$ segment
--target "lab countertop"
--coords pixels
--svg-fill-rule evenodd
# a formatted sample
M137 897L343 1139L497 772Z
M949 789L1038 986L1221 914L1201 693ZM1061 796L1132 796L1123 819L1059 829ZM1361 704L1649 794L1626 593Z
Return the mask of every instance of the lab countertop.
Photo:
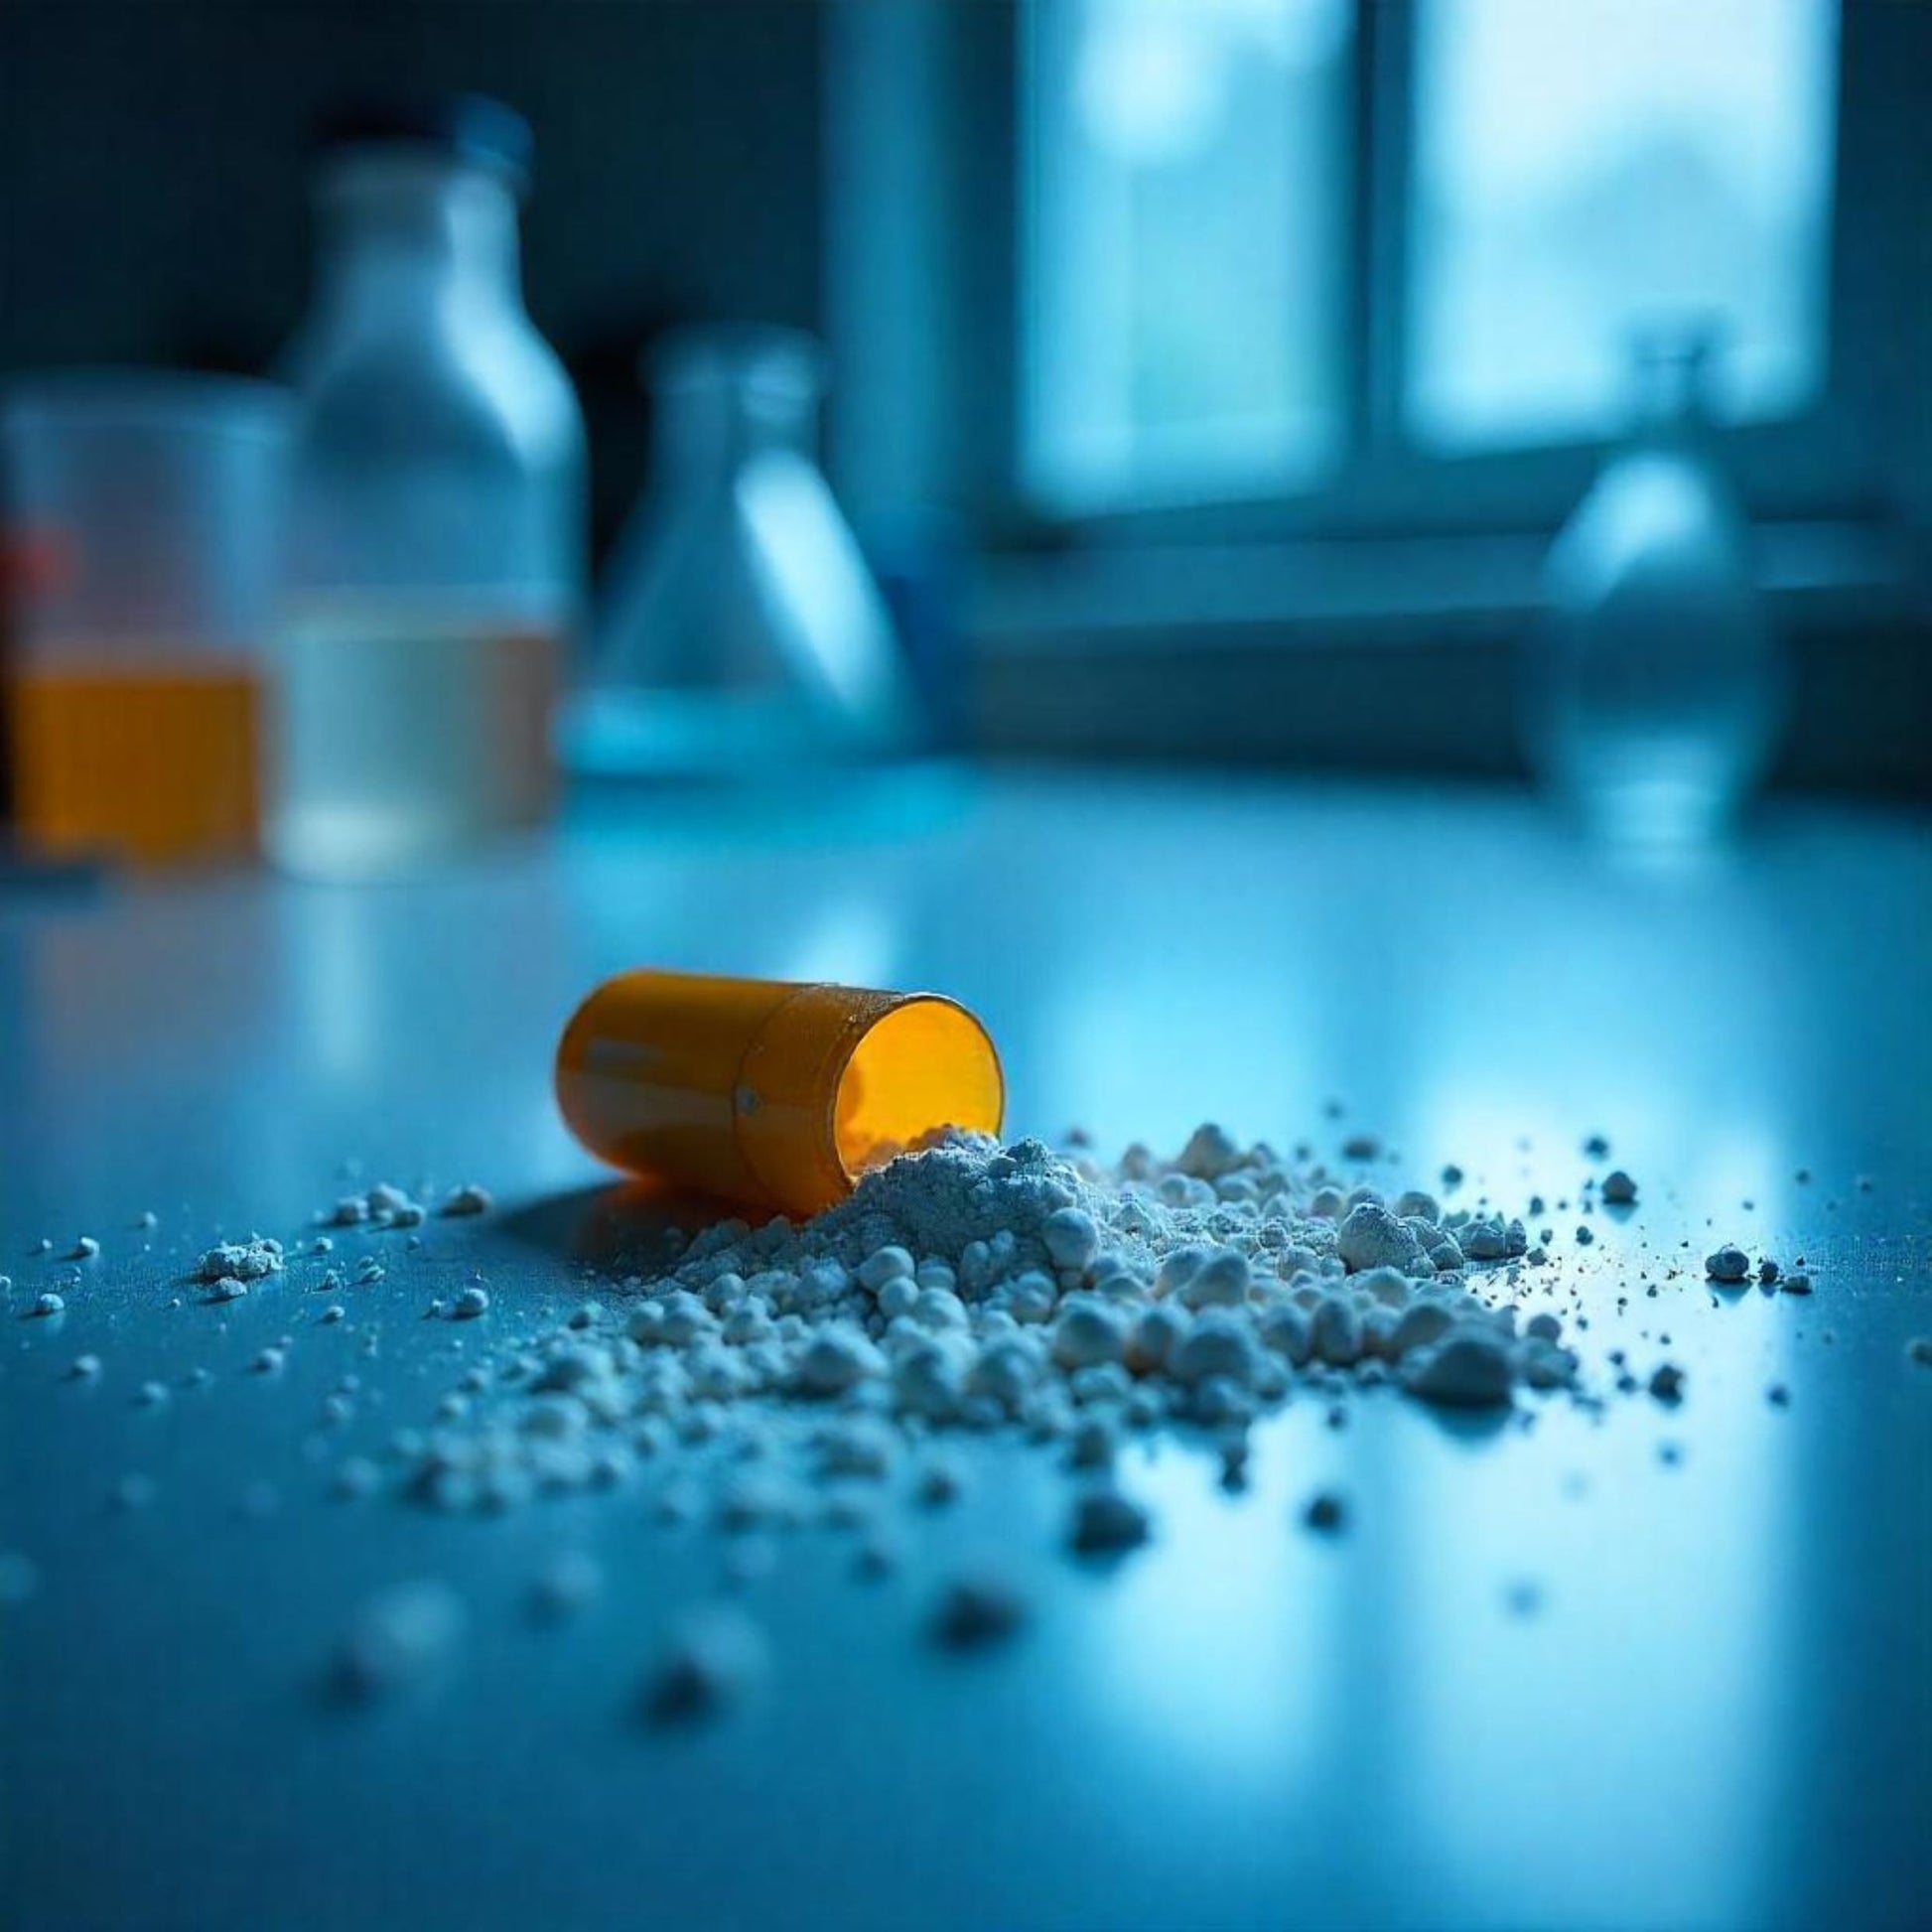
M233 875L0 895L0 1917L13 1927L979 1926L1780 1926L1923 1924L1932 1894L1932 1372L1906 1353L1932 1326L1932 848L1927 818L1785 804L1727 861L1663 874L1605 867L1516 796L1249 781L922 772L784 806L579 811L557 839L409 884L346 890ZM639 1686L668 1627L721 1587L722 1532L653 1511L666 1471L480 1519L441 1516L398 1494L337 1500L336 1465L425 1422L486 1339L534 1331L595 1291L612 1198L554 1115L548 1066L562 1019L600 976L639 963L947 990L983 1015L1006 1056L1013 1131L1174 1146L1203 1117L1283 1146L1374 1130L1398 1184L1455 1163L1502 1203L1549 1196L1557 1276L1583 1293L1588 1403L1534 1397L1502 1428L1457 1427L1384 1390L1352 1400L1344 1429L1303 1398L1257 1428L1246 1488L1224 1489L1212 1446L1163 1434L1128 1449L1120 1480L1155 1512L1153 1544L1099 1569L1063 1552L1068 1478L1053 1451L1000 1437L962 1444L968 1493L951 1511L903 1509L897 1574L856 1583L849 1535L800 1529L736 1595L769 1640L765 1679L721 1722L666 1731L639 1721ZM377 1180L490 1186L495 1214L342 1243L390 1262L327 1326L300 1271L242 1302L209 1308L179 1279L217 1233L298 1237L339 1193ZM469 1615L445 1669L366 1710L328 1695L329 1657L357 1603L411 1578L449 1585ZM933 1647L927 1618L946 1579L991 1561L1028 1595L1032 1620L1012 1641L966 1656ZM1638 1208L1576 1244L1584 1139L1600 1132L1642 1187ZM1707 1288L1700 1258L1725 1239L1810 1268L1811 1298ZM534 1626L529 1586L560 1550L591 1553L605 1587L567 1627ZM1668 1358L1687 1371L1680 1406L1613 1391L1612 1347L1641 1375ZM493 1304L479 1323L425 1319L426 1304L481 1271ZM1347 1498L1344 1532L1313 1535L1299 1514L1318 1486ZM325 1427L324 1401L354 1374L353 1414ZM278 1374L249 1364L290 1335Z

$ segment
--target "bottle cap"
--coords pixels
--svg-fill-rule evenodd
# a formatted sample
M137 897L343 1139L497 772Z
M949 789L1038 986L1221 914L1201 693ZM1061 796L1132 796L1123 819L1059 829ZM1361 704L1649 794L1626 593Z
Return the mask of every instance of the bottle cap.
M523 186L529 181L535 142L529 122L514 108L479 93L375 98L352 102L326 117L318 131L317 145L325 150L374 144L412 144L444 150L467 162L497 171Z

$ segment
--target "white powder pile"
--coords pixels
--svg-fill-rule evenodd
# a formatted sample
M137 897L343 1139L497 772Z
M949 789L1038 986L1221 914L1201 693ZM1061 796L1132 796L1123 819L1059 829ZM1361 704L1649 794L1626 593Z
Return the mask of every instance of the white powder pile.
M505 1507L537 1491L619 1480L638 1457L727 1439L744 1452L721 1456L717 1517L732 1530L783 1524L811 1514L810 1486L825 1477L883 1478L931 1430L1021 1428L1037 1439L1066 1439L1072 1464L1105 1474L1121 1433L1172 1419L1235 1432L1303 1387L1331 1398L1354 1384L1390 1381L1430 1404L1502 1409L1522 1391L1573 1387L1579 1368L1553 1312L1528 1316L1513 1301L1528 1243L1521 1223L1411 1192L1389 1199L1207 1126L1171 1162L1136 1146L1112 1169L1043 1146L956 1135L869 1173L846 1202L804 1224L724 1222L690 1242L668 1274L626 1281L627 1300L581 1306L565 1325L470 1369L432 1430L401 1439L417 1492L447 1510ZM1150 1530L1134 1507L1111 1495L1079 1502L1068 1540L1081 1550L1133 1548ZM946 1482L934 1475L921 1494L942 1501Z

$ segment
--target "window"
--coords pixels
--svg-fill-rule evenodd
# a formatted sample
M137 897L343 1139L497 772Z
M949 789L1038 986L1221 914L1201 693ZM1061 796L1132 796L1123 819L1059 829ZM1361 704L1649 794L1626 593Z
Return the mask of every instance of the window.
M1733 421L1789 419L1816 398L1825 376L1840 9L1832 0L1029 0L1022 27L1020 483L1032 502L1055 516L1253 498L1314 497L1391 464L1584 442L1612 432L1625 413L1630 339L1655 325L1715 324L1723 350L1716 401Z
M1419 440L1457 449L1611 431L1626 404L1624 365L1631 335L1658 320L1708 315L1722 327L1719 402L1735 418L1788 416L1813 397L1822 380L1838 20L1831 0L1431 0L1417 15L1414 175L1409 216L1411 310L1404 376L1406 416Z
M1268 491L1305 483L1331 461L1341 439L1348 66L1353 14L1347 0L1051 0L1031 10L1025 51L1028 126L1025 308L1034 321L1024 352L1022 462L1032 494L1063 509Z

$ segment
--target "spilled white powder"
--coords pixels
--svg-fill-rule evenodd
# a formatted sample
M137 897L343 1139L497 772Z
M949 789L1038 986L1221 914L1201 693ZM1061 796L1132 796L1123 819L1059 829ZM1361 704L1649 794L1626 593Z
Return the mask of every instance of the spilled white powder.
M1527 1319L1512 1300L1527 1242L1521 1222L1411 1192L1393 1200L1203 1126L1172 1162L1135 1146L1112 1168L1032 1142L955 1135L867 1174L848 1200L806 1223L725 1221L695 1238L664 1274L626 1281L627 1297L579 1307L562 1327L471 1369L405 1457L416 1493L441 1509L497 1509L535 1494L619 1479L637 1459L717 1443L754 1458L685 1498L684 1515L710 1512L733 1531L781 1526L810 1513L809 1483L828 1477L883 1481L895 1473L908 1440L935 1430L1019 1429L1037 1440L1066 1442L1070 1466L1106 1475L1120 1435L1170 1419L1238 1432L1302 1387L1331 1398L1353 1383L1393 1382L1423 1402L1502 1410L1524 1393L1573 1387L1579 1367L1554 1313ZM1068 1536L1079 1547L1129 1547L1140 1540L1122 1499L1079 1502ZM941 1502L951 1485L928 1468L916 1493Z

